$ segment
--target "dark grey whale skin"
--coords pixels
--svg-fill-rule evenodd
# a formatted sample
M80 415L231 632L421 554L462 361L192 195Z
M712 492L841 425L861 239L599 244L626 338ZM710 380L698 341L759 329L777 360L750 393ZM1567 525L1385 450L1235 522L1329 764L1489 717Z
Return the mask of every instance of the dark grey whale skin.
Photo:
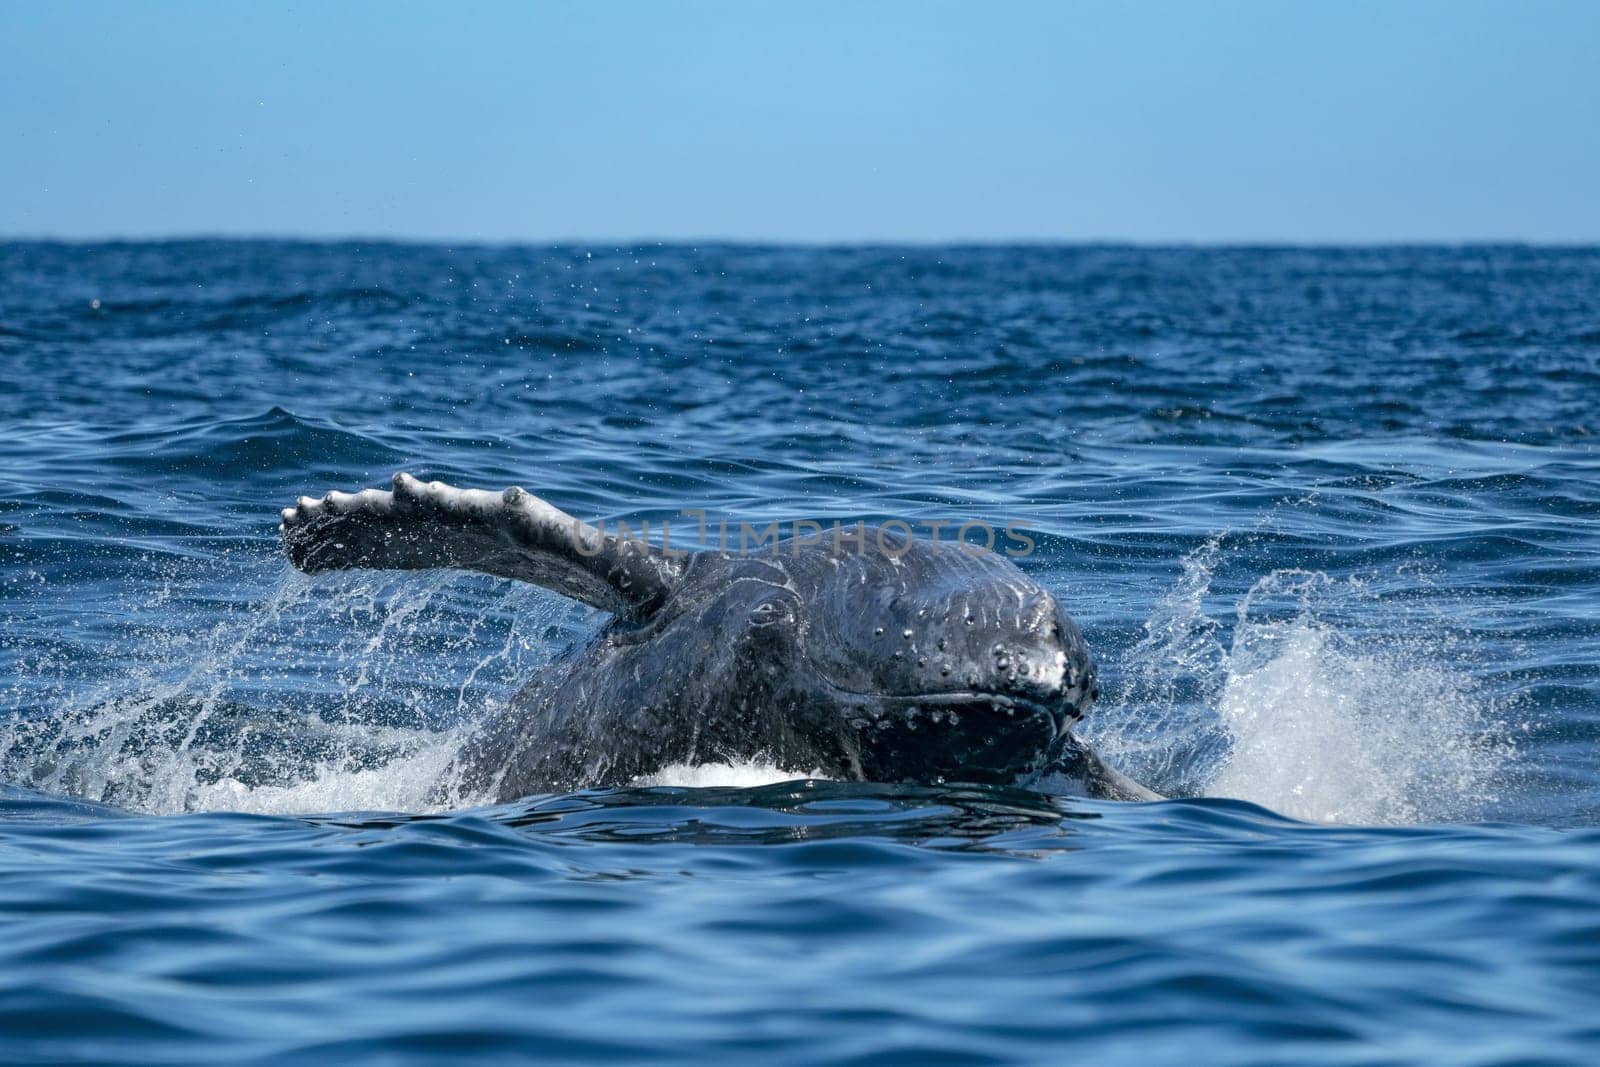
M537 582L613 612L613 619L592 641L561 656L529 683L463 748L456 765L462 792L508 801L539 793L622 786L672 765L766 761L801 775L864 781L1018 783L1048 777L1088 796L1137 801L1158 797L1110 768L1069 731L1098 695L1096 668L1080 633L1052 595L1000 554L912 539L897 531L867 527L863 538L781 540L751 554L677 553L611 538L517 488L496 494L396 476L392 492L331 493L284 510L281 531L290 560L303 569L460 567Z

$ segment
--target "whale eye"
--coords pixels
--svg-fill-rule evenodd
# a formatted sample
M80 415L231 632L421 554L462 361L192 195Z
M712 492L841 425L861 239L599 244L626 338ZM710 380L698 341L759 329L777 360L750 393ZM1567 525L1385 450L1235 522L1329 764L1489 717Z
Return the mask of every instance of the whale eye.
M752 624L759 626L765 626L774 624L787 620L789 616L789 612L781 602L774 600L765 600L755 605L750 609L749 618Z

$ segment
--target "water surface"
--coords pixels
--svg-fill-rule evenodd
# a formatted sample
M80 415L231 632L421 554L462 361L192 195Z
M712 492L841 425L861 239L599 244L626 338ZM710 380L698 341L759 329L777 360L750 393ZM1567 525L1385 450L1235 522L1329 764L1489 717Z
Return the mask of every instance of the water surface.
M1503 248L1308 249L575 247L558 249L204 242L0 246L0 1040L7 1062L442 1061L469 1054L793 1062L1591 1063L1600 1047L1600 622L1600 250ZM1083 726L1107 758L1177 800L1134 806L996 789L927 789L806 781L776 766L680 768L631 788L487 806L439 786L459 738L552 655L603 621L548 592L470 575L295 575L276 548L276 511L302 493L382 484L396 469L471 485L522 485L583 518L656 523L693 508L735 521L1019 521L1038 546L1019 562L1078 619L1099 659L1107 694Z

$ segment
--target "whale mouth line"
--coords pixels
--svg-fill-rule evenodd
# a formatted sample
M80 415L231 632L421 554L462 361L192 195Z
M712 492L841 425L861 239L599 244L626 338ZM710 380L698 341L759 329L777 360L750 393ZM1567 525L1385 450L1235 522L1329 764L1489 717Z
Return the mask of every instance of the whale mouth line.
M1050 725L1053 737L1061 735L1075 719L1065 708L1030 698L979 690L933 692L921 694L885 694L880 698L894 708L910 708L915 707L935 709L956 708L970 708L976 705L984 705L993 710L1023 713L1042 720Z
M1066 703L1055 704L1032 698L983 690L935 691L920 693L874 693L857 691L840 686L824 678L825 683L840 696L864 703L875 703L886 710L907 711L914 709L941 710L959 710L985 706L985 710L1019 713L1041 720L1050 726L1052 740L1066 733L1071 725L1081 717Z

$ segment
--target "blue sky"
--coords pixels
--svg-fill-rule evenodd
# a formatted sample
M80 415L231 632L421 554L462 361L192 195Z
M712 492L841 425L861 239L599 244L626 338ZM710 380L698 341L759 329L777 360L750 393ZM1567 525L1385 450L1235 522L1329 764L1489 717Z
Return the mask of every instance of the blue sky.
M604 239L1315 241L1600 241L1600 2L1101 2L493 3L0 3L0 234L71 237L226 234L511 240Z

